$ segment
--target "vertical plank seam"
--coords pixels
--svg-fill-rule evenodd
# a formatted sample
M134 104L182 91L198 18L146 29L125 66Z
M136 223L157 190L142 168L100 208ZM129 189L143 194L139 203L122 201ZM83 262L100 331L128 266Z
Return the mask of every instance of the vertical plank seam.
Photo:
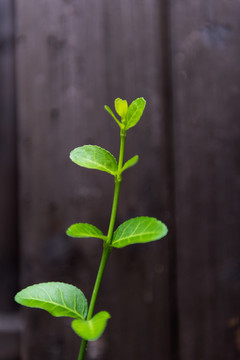
M172 74L171 33L171 1L167 0L161 1L160 23L162 38L162 42L160 45L162 60L162 90L164 102L163 107L164 129L166 137L166 168L169 179L168 181L169 197L169 204L171 216L168 243L169 294L170 308L170 346L171 360L179 360L179 327L178 308L177 275L177 254L176 231L176 217L175 194L175 184L176 180L175 175L175 164L174 129L173 106L173 87Z
M13 101L12 99L14 111L13 112L14 134L15 143L14 147L15 157L15 174L16 180L15 178L16 208L16 243L15 241L16 247L16 267L18 270L18 277L16 280L16 284L19 290L20 284L20 265L21 261L20 256L20 196L19 175L20 173L19 168L20 164L19 157L19 146L18 127L17 94L17 85L16 62L16 49L17 43L16 20L16 0L11 0L12 29L12 40L13 62Z

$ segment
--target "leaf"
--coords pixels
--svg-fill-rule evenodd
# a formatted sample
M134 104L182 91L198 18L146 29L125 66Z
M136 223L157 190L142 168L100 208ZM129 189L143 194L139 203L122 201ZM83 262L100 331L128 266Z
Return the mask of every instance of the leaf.
M141 97L142 98L138 98L131 103L128 109L127 116L126 130L136 125L140 119L144 110L146 103L145 99Z
M136 155L134 156L127 161L122 168L122 172L129 168L133 166L137 163L139 159L138 155Z
M116 99L115 100L115 109L117 113L121 118L125 118L128 110L128 104L126 100L123 100L119 98L118 98Z
M145 243L157 240L165 236L168 231L166 225L160 221L154 218L148 217L137 217L132 219L128 220L119 226L114 233L113 237L112 246L116 248L120 248L136 243Z
M71 237L78 238L99 238L105 240L106 238L106 236L104 236L101 230L100 230L96 227L90 224L84 223L78 223L72 225L67 229L66 234Z
M112 110L111 110L109 106L105 105L104 107L106 111L110 114L120 127L121 129L122 127L122 126L121 122L117 119Z
M85 145L75 149L70 153L70 157L72 161L80 166L85 167L91 169L95 169L109 173L115 175L118 169L117 162L115 158L111 153L104 149L98 146L94 145Z
M83 338L84 339L89 341L93 341L96 340L101 336L105 329L107 324L107 320L111 318L110 314L105 311L104 311L97 313L92 319L88 320L74 320L72 323L72 327L76 334Z
M86 318L87 314L87 301L84 295L81 290L76 287L72 285L60 282L49 282L47 283L42 283L33 285L26 288L17 293L15 297L15 301L20 304L26 306L33 308L39 308L48 311L52 315L56 317L69 317L77 319L82 319Z

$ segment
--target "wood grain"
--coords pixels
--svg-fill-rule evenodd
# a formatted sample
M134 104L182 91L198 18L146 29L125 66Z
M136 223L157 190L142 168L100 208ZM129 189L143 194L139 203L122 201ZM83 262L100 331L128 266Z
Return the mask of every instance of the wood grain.
M239 115L240 74L239 67L240 55L239 40L240 30L239 15L240 7L238 1L186 1L172 2L171 9L171 16L174 116L176 205L178 281L179 333L179 359L186 360L197 359L208 360L239 359L238 320L240 311L239 262L240 247L239 242L240 184L239 180L240 170L239 163L240 138Z
M0 208L1 230L0 253L0 274L1 292L6 295L0 297L0 307L2 311L11 311L16 309L13 299L14 294L17 288L17 199L17 164L16 143L17 139L16 135L15 108L15 84L14 61L14 40L13 9L13 5L12 1L1 1L0 6L0 77L1 81L0 94L0 162L1 166L0 187Z
M15 360L18 358L20 346L20 331L21 323L19 318L16 314L17 307L13 300L18 287L18 226L17 215L18 209L17 186L17 157L16 112L14 56L14 10L13 1L4 0L0 2L0 79L1 83L0 90L0 162L1 166L0 177L0 211L1 227L0 250L0 282L1 286L0 307L0 359Z

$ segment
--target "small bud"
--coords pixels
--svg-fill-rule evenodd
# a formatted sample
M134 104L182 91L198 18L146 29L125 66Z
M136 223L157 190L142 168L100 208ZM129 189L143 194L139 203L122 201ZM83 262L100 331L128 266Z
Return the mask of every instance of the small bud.
M115 100L115 109L118 115L123 119L125 119L128 109L128 105L126 100L123 100L119 98L118 98L116 99Z

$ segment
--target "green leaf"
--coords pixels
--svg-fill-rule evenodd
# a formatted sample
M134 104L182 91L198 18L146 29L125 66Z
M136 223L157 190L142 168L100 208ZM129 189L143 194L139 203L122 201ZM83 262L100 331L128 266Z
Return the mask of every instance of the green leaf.
M84 295L81 290L76 287L69 284L64 283L60 282L49 282L47 283L42 283L33 285L26 288L17 293L15 297L15 301L20 304L26 306L33 308L37 308L42 309L48 311L52 315L56 317L69 317L77 319L82 319L86 318L87 314L87 301Z
M138 217L129 220L125 222L118 227L114 233L113 237L112 246L116 248L120 248L136 243L145 243L153 241L160 239L166 235L168 231L166 225L160 221L154 218L148 217Z
M84 339L89 341L93 341L96 340L101 336L105 329L107 324L107 320L111 317L109 313L105 311L104 311L97 313L92 319L83 321L84 320L74 320L72 323L72 327L76 334L83 338Z
M123 100L119 98L118 98L116 99L115 100L115 109L117 113L121 118L125 118L128 110L128 104L126 100Z
M90 224L84 223L78 223L72 225L67 229L66 234L71 237L78 238L99 238L105 240L106 238L106 236L104 236L101 230L100 230L96 227Z
M111 153L104 149L98 146L94 145L85 145L75 149L70 153L70 157L73 162L83 167L91 169L95 169L109 173L115 175L118 169L117 162L115 158Z
M131 103L128 109L127 115L126 130L136 125L140 119L144 110L146 103L145 99L141 97L142 98L138 98Z
M113 112L110 108L109 106L105 105L104 107L106 111L110 114L120 127L121 129L123 126L121 123L116 117Z
M137 163L139 159L138 155L136 155L134 156L127 161L122 168L122 172L129 168L133 166Z

